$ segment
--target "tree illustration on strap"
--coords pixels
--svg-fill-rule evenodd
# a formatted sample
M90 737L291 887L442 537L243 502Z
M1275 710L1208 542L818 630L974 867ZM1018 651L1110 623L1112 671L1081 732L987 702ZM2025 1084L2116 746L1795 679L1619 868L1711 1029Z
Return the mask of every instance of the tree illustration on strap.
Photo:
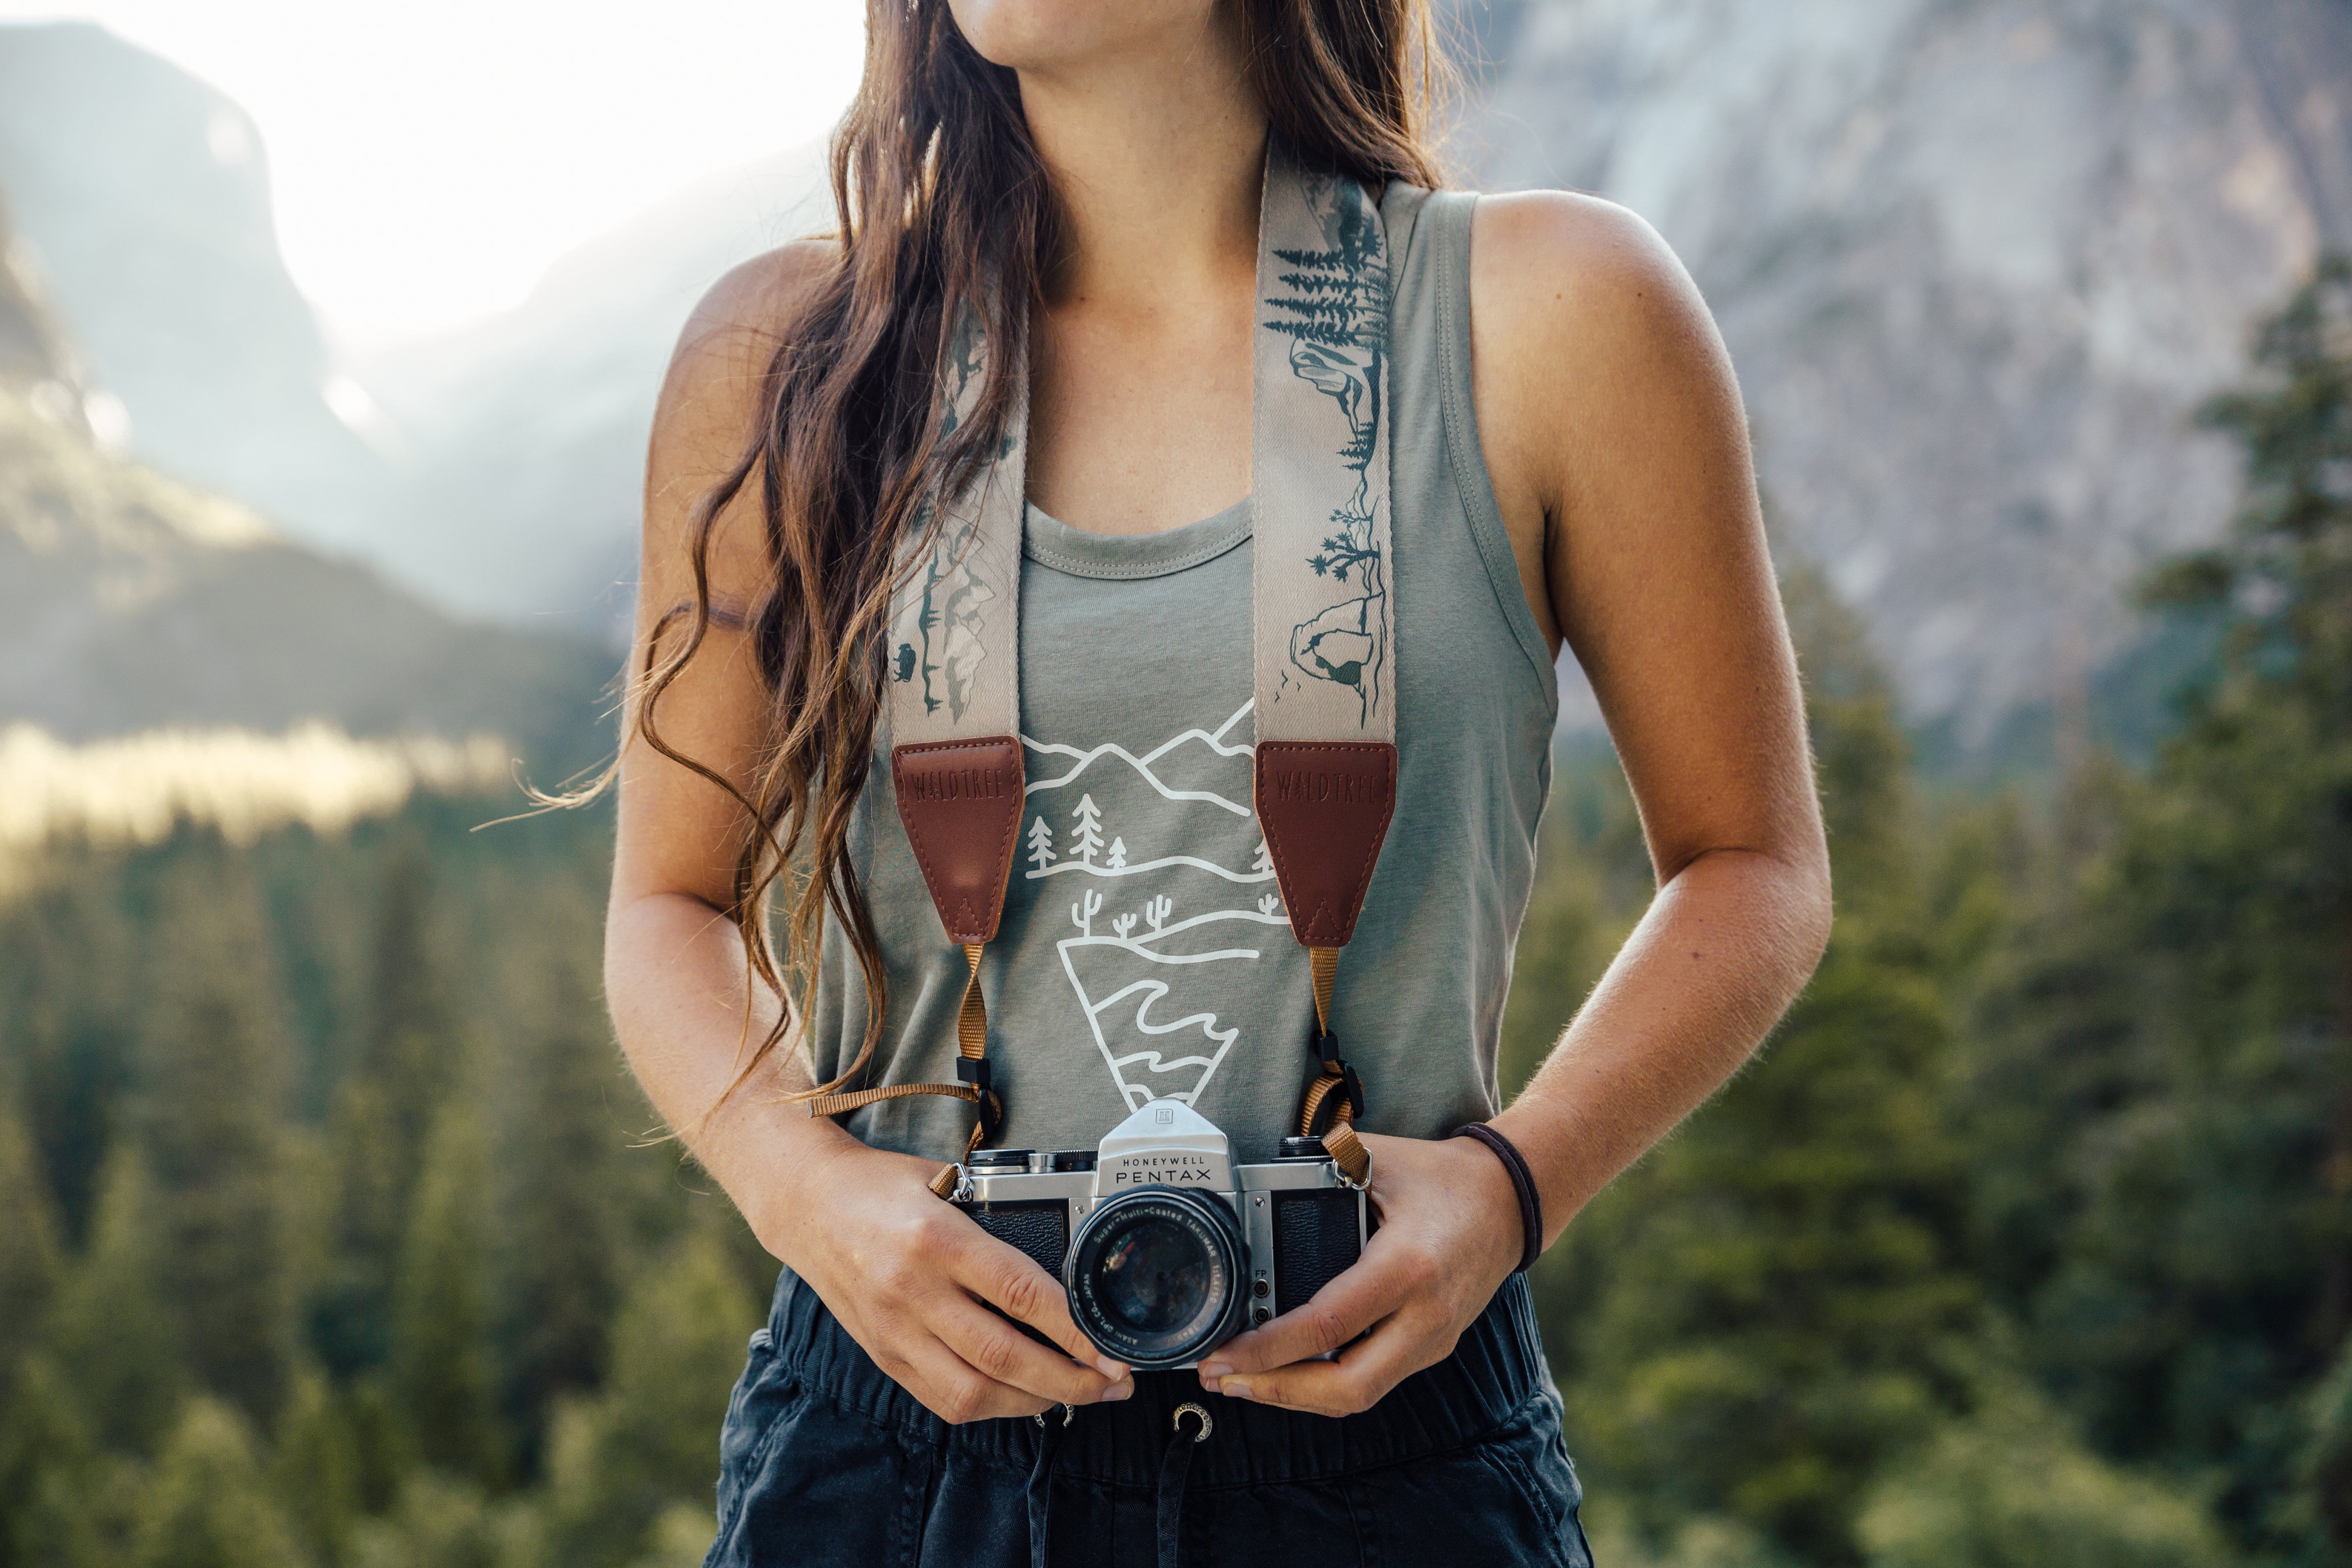
M1050 827L1041 813L1034 820L1028 835L1029 852L1027 858L1036 869L1032 875L1042 875L1058 858L1053 849L1053 836Z
M1094 854L1102 848L1102 836L1099 830L1100 811L1089 794L1082 796L1073 814L1076 826L1075 859L1090 867L1094 864Z
M1276 248L1274 254L1292 269L1276 275L1283 290L1264 301L1277 314L1264 325L1292 339L1292 373L1335 401L1348 423L1349 437L1337 455L1358 477L1351 498L1330 514L1334 528L1307 563L1315 573L1357 591L1294 627L1290 653L1293 670L1309 678L1353 687L1368 714L1384 673L1384 574L1369 467L1377 450L1390 308L1384 237L1377 212L1362 187L1350 178L1302 172L1301 192L1323 230L1323 248Z

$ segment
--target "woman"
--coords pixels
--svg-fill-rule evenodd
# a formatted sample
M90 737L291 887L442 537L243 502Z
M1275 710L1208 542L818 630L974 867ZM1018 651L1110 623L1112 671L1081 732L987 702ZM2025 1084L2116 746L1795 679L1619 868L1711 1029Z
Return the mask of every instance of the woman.
M606 975L616 1026L645 1088L785 1269L726 1421L716 1563L1584 1563L1579 1497L1519 1270L1592 1197L1741 1063L1809 975L1827 936L1830 888L1793 664L1767 558L1735 382L1705 307L1663 243L1628 213L1580 196L1437 194L1417 86L1432 67L1423 0L916 0L871 6L866 80L834 151L843 239L786 246L723 279L685 330L656 415ZM1353 1268L1184 1371L1130 1372L1076 1329L1060 1281L940 1199L971 1146L1087 1149L1136 1106L1183 1098L1257 1161L1297 1129L1304 1081L1310 1127L1367 1170L1379 1225ZM1659 883L1654 904L1529 1088L1496 1114L1496 1039L1547 785L1562 641L1588 672L1637 799ZM1341 931L1298 907L1316 867L1265 795L1277 716L1337 694L1334 724L1390 724L1378 814ZM893 731L951 718L992 679L1013 704L1003 844L925 828ZM1265 582L1283 570L1317 599L1268 641ZM1304 525L1274 498L1300 486L1331 502ZM786 908L780 974L761 919L772 891ZM1009 576L948 580L992 545ZM1276 205L1313 228L1304 247L1275 241ZM941 882L968 851L966 924ZM1276 549L1319 528L1307 572Z

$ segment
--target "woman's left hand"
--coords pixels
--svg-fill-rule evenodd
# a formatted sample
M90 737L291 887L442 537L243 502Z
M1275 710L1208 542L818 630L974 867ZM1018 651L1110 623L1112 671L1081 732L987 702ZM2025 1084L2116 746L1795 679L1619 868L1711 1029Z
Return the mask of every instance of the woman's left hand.
M1494 1152L1471 1138L1423 1141L1366 1134L1360 1137L1371 1155L1370 1197L1381 1218L1360 1260L1301 1306L1214 1349L1197 1368L1203 1386L1232 1397L1337 1416L1365 1411L1403 1378L1444 1358L1520 1260L1524 1243L1519 1207L1510 1178ZM1312 1359L1338 1349L1336 1360Z

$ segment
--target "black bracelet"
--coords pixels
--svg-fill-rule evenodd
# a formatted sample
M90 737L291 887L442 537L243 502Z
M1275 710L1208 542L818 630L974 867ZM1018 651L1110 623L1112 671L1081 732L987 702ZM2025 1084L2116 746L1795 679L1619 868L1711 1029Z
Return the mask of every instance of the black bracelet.
M1469 1136L1488 1147L1504 1166L1517 1197L1523 1228L1523 1252L1515 1272L1523 1273L1530 1270L1543 1249L1543 1230L1539 1196L1531 1172L1523 1155L1507 1136L1487 1124L1467 1124L1456 1128L1449 1137Z

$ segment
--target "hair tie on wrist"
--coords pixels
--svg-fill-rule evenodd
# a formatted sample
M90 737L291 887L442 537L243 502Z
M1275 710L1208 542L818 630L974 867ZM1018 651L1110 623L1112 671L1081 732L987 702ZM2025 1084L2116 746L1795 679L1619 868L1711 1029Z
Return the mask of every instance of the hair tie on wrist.
M1470 1137L1488 1147L1501 1162L1514 1187L1518 1203L1523 1228L1523 1253L1514 1272L1527 1273L1542 1252L1543 1236L1540 1199L1532 1174L1522 1154L1507 1137L1489 1124L1473 1123L1455 1128L1449 1137Z

